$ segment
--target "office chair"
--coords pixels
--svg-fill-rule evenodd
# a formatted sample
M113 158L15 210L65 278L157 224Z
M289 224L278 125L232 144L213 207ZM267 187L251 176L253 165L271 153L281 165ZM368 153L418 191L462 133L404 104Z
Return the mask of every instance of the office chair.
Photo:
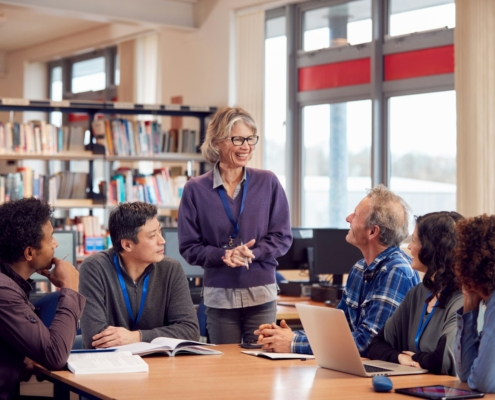
M58 291L49 293L37 300L34 304L38 316L44 324L45 326L49 328L54 318L58 304L59 296L59 292ZM82 338L81 331L79 328L72 348L75 349L82 349Z
M209 340L206 322L206 312L205 314L206 308L203 298L201 298L197 311L198 322L200 330L200 336L205 337L208 344Z

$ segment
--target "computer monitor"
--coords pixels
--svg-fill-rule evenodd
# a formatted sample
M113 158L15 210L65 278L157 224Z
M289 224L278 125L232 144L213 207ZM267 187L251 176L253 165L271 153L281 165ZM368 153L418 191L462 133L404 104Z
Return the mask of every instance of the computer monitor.
M291 228L293 239L292 245L286 254L277 259L278 263L277 269L281 270L302 269L308 269L308 253L307 249L313 247L313 229L294 227Z
M310 276L314 277L320 275L329 274L333 274L333 285L342 285L343 281L343 274L347 274L355 263L359 260L363 258L361 251L356 247L350 244L346 241L346 237L349 231L348 229L320 228L313 230L314 262L310 271Z
M162 234L166 242L165 245L165 254L170 257L178 261L181 265L185 273L188 278L203 277L203 268L199 266L193 266L188 263L181 255L179 249L179 244L177 228L162 228Z
M54 252L54 257L61 259L65 258L66 261L70 262L73 266L77 266L76 251L76 231L54 231L53 234L54 239L57 241L58 245ZM37 281L47 281L47 278L36 273L31 276L31 279Z

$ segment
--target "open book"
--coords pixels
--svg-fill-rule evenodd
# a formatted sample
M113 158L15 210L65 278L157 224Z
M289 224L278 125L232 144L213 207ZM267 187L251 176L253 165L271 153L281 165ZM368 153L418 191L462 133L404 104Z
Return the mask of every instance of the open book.
M187 354L214 355L223 354L222 352L205 347L208 346L216 346L213 344L208 344L200 342L163 337L159 337L152 340L150 343L142 342L119 346L112 347L118 351L129 351L133 354L138 355L145 355L157 353L162 353L170 356L174 356L177 354Z
M268 358L273 360L294 359L306 360L307 359L314 359L313 355L302 354L292 353L279 353L260 351L240 351L243 353L249 355Z
M142 360L141 356L135 355L128 351L124 352L86 351L85 352L71 353L68 359L67 366L69 370L75 374L98 374L115 373L138 372L149 372L148 364Z

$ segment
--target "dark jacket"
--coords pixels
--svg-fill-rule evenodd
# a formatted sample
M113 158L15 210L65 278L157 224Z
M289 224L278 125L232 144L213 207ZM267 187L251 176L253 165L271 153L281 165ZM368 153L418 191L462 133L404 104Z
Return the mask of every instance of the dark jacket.
M0 400L9 399L12 395L24 366L24 359L27 357L49 369L56 370L64 369L75 338L78 322L81 316L85 302L84 297L70 289L61 289L58 305L54 319L49 330L36 315L34 306L28 301L28 295L31 289L30 284L16 273L10 266L0 264Z

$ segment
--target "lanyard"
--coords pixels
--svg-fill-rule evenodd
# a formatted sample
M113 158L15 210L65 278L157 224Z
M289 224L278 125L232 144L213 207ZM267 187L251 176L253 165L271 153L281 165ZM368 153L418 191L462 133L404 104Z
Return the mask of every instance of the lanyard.
M234 220L231 210L228 203L227 198L226 192L223 186L219 186L217 190L222 201L224 208L229 219L234 228L234 231L230 237L229 244L231 246L233 245L233 241L237 236L240 229L239 225L239 221L244 209L245 200L248 188L249 178L248 172L246 170L246 178L243 187L241 206L239 214L237 221Z
M430 320L436 309L438 302L439 301L437 301L431 312L427 317L425 321L424 318L426 313L427 305L426 303L424 304L417 331L415 339L415 344L417 352L420 352L419 343L419 341Z
M146 299L148 289L149 281L149 272L145 275L142 293L139 309L137 316L134 319L133 315L128 293L125 283L121 268L118 262L117 255L118 254L114 253L114 264L117 271L118 276L120 285L123 295L129 317L131 324L132 330L135 330L142 315Z

